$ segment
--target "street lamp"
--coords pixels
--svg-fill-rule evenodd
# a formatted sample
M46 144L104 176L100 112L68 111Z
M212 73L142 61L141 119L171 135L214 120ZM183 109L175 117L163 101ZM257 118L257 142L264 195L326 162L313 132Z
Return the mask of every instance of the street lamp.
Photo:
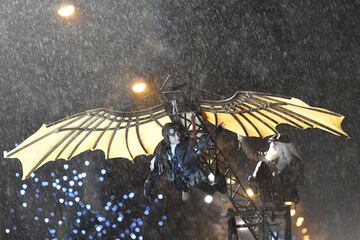
M64 4L60 6L57 12L59 16L66 18L72 16L75 12L75 8L73 4L69 3L65 4Z
M144 92L147 86L144 82L140 81L139 82L135 82L132 87L132 91L136 93L139 93Z

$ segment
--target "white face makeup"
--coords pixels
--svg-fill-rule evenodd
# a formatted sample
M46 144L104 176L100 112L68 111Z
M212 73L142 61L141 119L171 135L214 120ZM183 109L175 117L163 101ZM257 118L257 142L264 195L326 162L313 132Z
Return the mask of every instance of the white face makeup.
M177 131L174 136L169 135L169 140L170 144L179 144L181 139L180 135Z
M279 157L279 155L277 147L275 143L271 141L270 146L267 152L265 157L267 161L268 161L272 163L274 163Z

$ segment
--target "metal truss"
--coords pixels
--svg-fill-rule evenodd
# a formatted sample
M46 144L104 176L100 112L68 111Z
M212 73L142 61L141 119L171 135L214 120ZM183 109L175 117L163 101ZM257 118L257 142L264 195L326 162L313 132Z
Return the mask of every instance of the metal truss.
M278 222L270 220L272 218L283 218L282 214L275 214L275 210L256 205L256 204L247 193L245 187L241 182L238 176L232 169L225 157L214 141L203 153L202 158L203 163L208 170L213 173L219 171L225 176L227 184L228 196L234 208L227 211L229 235L229 239L234 240L238 240L237 229L240 228L247 228L250 232L254 239L259 240L268 239L279 240L279 231L274 231L273 228L278 230L281 224ZM196 137L200 138L207 135L210 131L205 127L204 122L201 116L195 113L190 114L184 114L180 117L184 126L186 127L190 134L196 133ZM242 224L236 224L236 218L238 215L242 220ZM277 213L282 211L285 209L276 209ZM194 125L196 129L192 129Z
M250 232L253 238L257 240L272 240L289 239L288 237L282 238L279 234L279 228L289 224L284 224L284 216L286 215L281 213L286 209L279 209L265 208L256 204L247 193L245 186L241 183L240 179L231 167L225 156L218 147L214 140L213 143L202 153L202 161L206 169L210 172L214 173L219 170L225 176L227 184L228 195L234 209L230 209L227 213L228 221L229 240L238 240L237 228L247 228ZM180 97L181 106L178 106L179 112L174 113L174 107L167 107L170 117L174 120L180 120L191 136L199 140L207 136L211 130L202 117L199 112L195 111L191 112L191 108L182 104L188 102L187 97L180 91L170 91L162 95L170 102ZM237 217L240 217L242 221L239 225L236 220Z

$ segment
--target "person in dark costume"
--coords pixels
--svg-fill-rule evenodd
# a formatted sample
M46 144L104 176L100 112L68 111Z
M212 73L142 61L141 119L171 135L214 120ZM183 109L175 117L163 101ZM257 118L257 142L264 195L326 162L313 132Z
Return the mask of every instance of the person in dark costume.
M304 165L302 159L294 145L286 135L277 134L269 138L269 147L267 151L263 153L255 150L248 142L246 138L239 136L239 145L249 160L259 161L253 174L249 177L249 181L257 182L261 197L263 201L267 202L275 200L298 202L299 198L297 190L297 186L303 183L304 175Z
M200 158L200 153L204 150L211 140L212 136L216 137L222 130L222 126L218 126L204 141L198 142L188 137L181 123L166 123L161 131L164 138L157 146L154 152L154 156L151 161L150 168L150 174L144 184L144 197L153 197L153 189L156 181L159 177L164 176L174 184L176 190L182 192L182 198L185 202L189 197L189 191L191 187L195 186L208 194L214 194L217 190L223 194L227 193L225 178L220 172L215 173L215 183L212 183L207 180L206 174L201 165Z

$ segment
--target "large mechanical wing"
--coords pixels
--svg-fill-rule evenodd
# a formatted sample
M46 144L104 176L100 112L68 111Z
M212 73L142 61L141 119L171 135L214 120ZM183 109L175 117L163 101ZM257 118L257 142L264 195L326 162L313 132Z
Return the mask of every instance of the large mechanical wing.
M119 112L106 109L95 109L74 115L50 124L44 124L40 129L11 151L4 155L8 158L17 158L21 161L23 168L23 179L27 178L32 172L47 162L59 159L63 159L68 160L81 153L88 150L102 150L105 154L105 158L127 158L131 160L139 155L146 154L152 154L156 146L162 138L161 129L164 124L171 121L163 106L160 105L147 110L136 112Z
M327 131L336 135L348 137L347 133L341 128L341 123L344 118L344 116L322 108L311 107L299 99L277 95L254 92L237 92L234 96L229 99L220 101L200 101L199 105L200 110L208 121L215 125L224 121L224 128L243 136L252 137L266 137L274 134L278 132L276 127L281 124L288 124L301 129L312 128L318 128Z

